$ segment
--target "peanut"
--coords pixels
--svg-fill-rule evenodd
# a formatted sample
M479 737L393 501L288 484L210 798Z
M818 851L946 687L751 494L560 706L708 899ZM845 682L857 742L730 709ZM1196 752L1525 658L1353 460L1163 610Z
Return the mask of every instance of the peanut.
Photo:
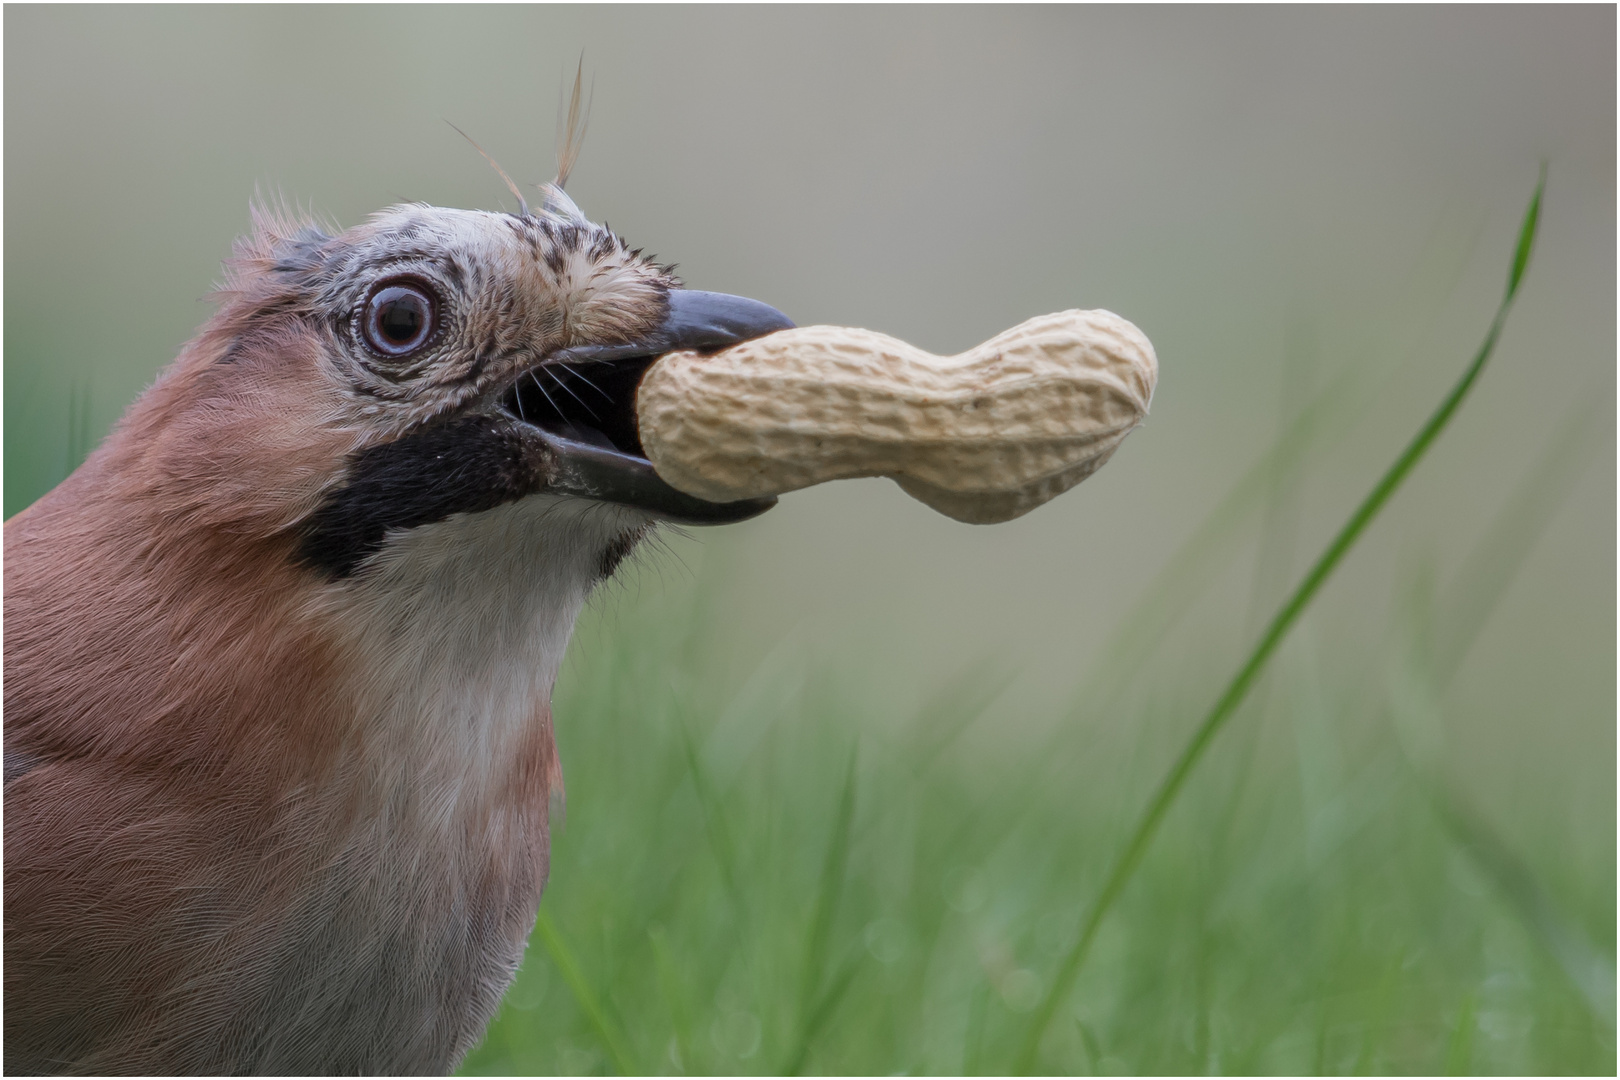
M1099 468L1147 413L1158 371L1153 346L1134 325L1107 311L1072 310L1033 318L958 356L939 357L872 330L814 325L781 331L707 355L694 352L667 353L652 365L640 383L636 406L642 445L659 476L687 494L721 502L781 493L844 477L889 476L916 498L960 522L989 523L1014 519L1073 486Z

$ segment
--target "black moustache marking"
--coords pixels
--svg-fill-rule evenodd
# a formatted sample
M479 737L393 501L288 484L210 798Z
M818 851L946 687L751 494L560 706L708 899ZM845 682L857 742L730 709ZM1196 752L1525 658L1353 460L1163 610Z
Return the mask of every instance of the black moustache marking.
M650 526L642 526L625 531L608 544L602 553L599 564L599 579L604 580L611 577L622 563L633 551L639 542L649 532Z
M347 481L329 494L306 523L298 550L299 560L333 578L350 577L364 560L381 549L389 529L409 529L446 519L453 514L482 512L521 498L544 487L550 478L549 457L526 441L515 426L497 417L471 416L365 450L352 459Z

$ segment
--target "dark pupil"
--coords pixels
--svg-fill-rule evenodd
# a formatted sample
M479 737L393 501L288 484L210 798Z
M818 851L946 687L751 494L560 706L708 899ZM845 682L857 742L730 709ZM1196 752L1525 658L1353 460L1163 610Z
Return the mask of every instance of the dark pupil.
M399 295L385 299L381 302L378 320L378 327L383 337L392 344L405 345L415 340L422 331L427 317L425 305L420 297L412 293L404 292Z

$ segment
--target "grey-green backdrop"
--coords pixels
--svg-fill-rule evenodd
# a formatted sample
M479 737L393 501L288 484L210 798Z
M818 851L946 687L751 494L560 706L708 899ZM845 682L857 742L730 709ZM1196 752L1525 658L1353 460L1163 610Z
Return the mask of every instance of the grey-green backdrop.
M1576 473L1443 700L1449 767L1506 834L1529 847L1552 844L1612 891L1615 794L1615 13L1612 7L1264 8L865 7L8 7L5 16L5 514L16 513L58 480L207 315L207 294L257 188L348 225L397 200L496 208L512 202L500 182L445 121L457 123L524 182L550 178L557 101L581 54L594 93L589 136L569 189L586 213L678 266L690 285L767 299L797 319L877 328L941 353L960 350L1035 313L1103 306L1134 320L1156 343L1162 375L1151 417L1102 472L1053 504L1003 527L967 527L934 515L886 481L844 482L792 495L762 520L682 540L632 573L578 648L591 648L640 594L695 575L712 590L738 674L784 646L875 670L899 709L963 665L991 656L1019 675L999 709L1010 729L1058 714L1114 626L1302 408L1316 399L1326 428L1301 479L1273 504L1271 540L1229 558L1157 676L1191 717L1277 598L1452 381L1477 343L1500 294L1515 228L1543 160L1550 167L1541 245L1494 365L1450 432L1321 597L1300 638L1325 663L1383 649L1416 582L1449 579L1557 431L1589 409ZM1249 520L1219 543L1254 544Z

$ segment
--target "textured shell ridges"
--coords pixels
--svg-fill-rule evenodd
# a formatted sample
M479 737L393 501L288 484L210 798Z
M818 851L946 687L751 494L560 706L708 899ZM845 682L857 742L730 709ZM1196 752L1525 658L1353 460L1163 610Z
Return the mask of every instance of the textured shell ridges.
M658 474L681 491L718 502L778 494L839 478L891 476L910 494L952 518L985 524L1016 518L1078 483L1097 469L1147 413L1158 372L1152 344L1134 325L1107 311L1072 310L1033 318L958 356L938 357L884 334L847 327L813 326L784 330L707 355L681 351L661 357L642 379L636 407L642 443Z

